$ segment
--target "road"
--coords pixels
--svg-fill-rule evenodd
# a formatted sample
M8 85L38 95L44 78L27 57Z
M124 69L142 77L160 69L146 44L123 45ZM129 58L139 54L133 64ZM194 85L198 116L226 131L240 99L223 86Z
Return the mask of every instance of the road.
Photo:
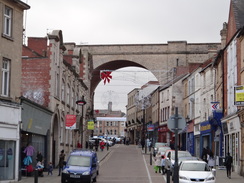
M150 164L150 159L148 159L150 156L142 154L142 152L140 148L135 148L135 146L129 145L130 146L124 145L118 145L112 149L110 153L104 160L101 164L101 167L100 174L97 180L100 183L136 183L160 183L164 182L163 177L160 173L156 174L153 170L153 166L149 167L148 166L148 160Z
M153 167L153 160L151 166L150 161L150 157L149 153L145 154L138 146L132 145L117 144L110 148L108 152L107 150L97 152L100 163L100 168L99 175L97 178L97 183L158 183L166 183L166 177L154 172ZM216 183L223 183L221 182L229 183L244 183L244 178L240 176L236 173L232 171L232 179L228 179L226 176L226 171L217 169L216 178ZM54 169L52 176L48 176L46 171L44 173L44 177L38 177L38 183L48 183L46 182L55 183L60 183L61 181L60 176L58 176L58 170ZM34 177L24 177L24 175L19 183L34 183Z

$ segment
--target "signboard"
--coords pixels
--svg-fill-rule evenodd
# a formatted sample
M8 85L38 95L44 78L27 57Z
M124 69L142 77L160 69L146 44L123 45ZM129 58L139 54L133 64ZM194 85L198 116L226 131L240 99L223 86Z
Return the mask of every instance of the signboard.
M148 126L147 124L147 131L154 131L154 125L153 124L149 124Z
M212 111L218 110L219 108L219 102L211 102L211 107Z
M235 93L234 100L234 104L238 106L244 106L244 86L235 86L234 89L234 95Z
M87 125L87 129L90 130L94 130L94 122L95 121L92 120L88 121Z
M66 115L66 129L76 129L76 115Z
M186 123L185 118L184 118L180 115L178 115L178 134L182 133L185 129L186 125ZM176 121L175 123L176 118L175 115L173 115L168 119L167 123L168 127L170 130L171 131L174 133L175 133L175 128L176 130L175 125Z

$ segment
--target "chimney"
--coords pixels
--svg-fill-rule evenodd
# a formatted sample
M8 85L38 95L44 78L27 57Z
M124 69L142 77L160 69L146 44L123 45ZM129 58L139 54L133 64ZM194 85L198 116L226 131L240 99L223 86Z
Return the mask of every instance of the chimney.
M108 104L108 111L111 112L112 110L112 104L111 100Z
M227 23L225 23L227 22L223 23L223 28L220 32L221 38L221 48L223 49L226 45L227 30Z

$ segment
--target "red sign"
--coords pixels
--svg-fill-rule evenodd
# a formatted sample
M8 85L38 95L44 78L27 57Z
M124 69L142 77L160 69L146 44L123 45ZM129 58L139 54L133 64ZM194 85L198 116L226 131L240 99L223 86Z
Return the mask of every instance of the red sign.
M66 129L76 129L76 115L66 115Z

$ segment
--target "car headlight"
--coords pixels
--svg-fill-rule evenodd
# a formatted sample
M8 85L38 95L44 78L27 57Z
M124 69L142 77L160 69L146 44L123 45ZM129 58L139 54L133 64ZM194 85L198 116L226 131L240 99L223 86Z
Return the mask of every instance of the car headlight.
M215 180L215 177L214 176L206 178L206 182L207 181Z
M64 169L62 172L62 173L67 174L69 173L67 169Z
M90 175L90 173L91 172L87 171L82 174L83 175Z
M179 179L188 180L188 178L184 176L179 176Z

